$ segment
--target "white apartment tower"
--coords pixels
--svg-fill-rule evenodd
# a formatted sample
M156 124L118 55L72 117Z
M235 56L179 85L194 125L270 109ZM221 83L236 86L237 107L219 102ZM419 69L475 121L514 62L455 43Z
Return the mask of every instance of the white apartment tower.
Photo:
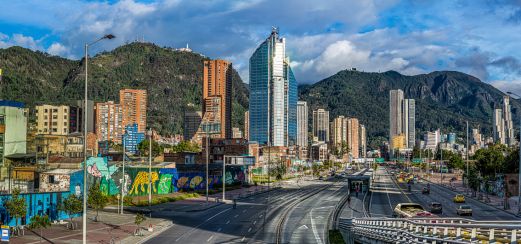
M303 101L298 101L297 104L297 140L296 145L298 146L307 148L308 146L308 109L307 102Z

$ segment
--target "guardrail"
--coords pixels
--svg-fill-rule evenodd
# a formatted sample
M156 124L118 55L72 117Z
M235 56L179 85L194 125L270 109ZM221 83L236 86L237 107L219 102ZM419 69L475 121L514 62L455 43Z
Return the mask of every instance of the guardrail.
M502 243L521 243L521 221L477 221L460 218L412 218L408 219L392 218L340 218L338 228L342 232L347 243L351 243L355 240L362 243L374 241L401 243L417 243L421 242L440 243L472 243L480 241L485 241L489 243L501 242Z

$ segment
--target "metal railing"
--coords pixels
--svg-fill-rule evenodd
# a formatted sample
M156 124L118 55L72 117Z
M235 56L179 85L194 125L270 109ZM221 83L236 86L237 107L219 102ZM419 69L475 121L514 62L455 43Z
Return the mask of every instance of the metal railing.
M382 242L403 243L472 243L484 241L490 243L521 243L521 221L477 221L460 218L413 218L409 219L395 218L356 218L352 219L340 218L338 228L342 233L347 243L352 243L355 239L359 242L372 242L375 240Z

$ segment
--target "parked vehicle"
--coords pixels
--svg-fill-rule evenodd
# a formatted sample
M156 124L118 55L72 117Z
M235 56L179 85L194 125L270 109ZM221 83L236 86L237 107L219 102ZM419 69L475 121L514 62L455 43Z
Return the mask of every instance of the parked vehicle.
M456 210L458 215L465 215L472 216L472 208L468 205L459 205Z
M430 211L431 213L435 213L442 214L442 204L437 202L431 202L430 207Z
M465 199L464 195L460 194L458 194L453 198L453 202L458 203L465 203Z
M393 216L394 217L404 218L423 217L432 217L433 215L429 212L425 211L425 210L420 204L414 203L398 203L394 209Z

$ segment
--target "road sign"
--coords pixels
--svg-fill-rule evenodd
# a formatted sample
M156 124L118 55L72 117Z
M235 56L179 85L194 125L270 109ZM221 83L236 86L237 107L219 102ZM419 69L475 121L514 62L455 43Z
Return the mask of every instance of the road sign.
M383 158L376 158L375 162L376 161L378 163L384 163L385 161L385 159Z
M0 240L3 242L9 242L9 226L2 226L1 231L1 236Z
M412 163L416 164L421 163L423 163L423 159L419 158L413 158L412 161Z

